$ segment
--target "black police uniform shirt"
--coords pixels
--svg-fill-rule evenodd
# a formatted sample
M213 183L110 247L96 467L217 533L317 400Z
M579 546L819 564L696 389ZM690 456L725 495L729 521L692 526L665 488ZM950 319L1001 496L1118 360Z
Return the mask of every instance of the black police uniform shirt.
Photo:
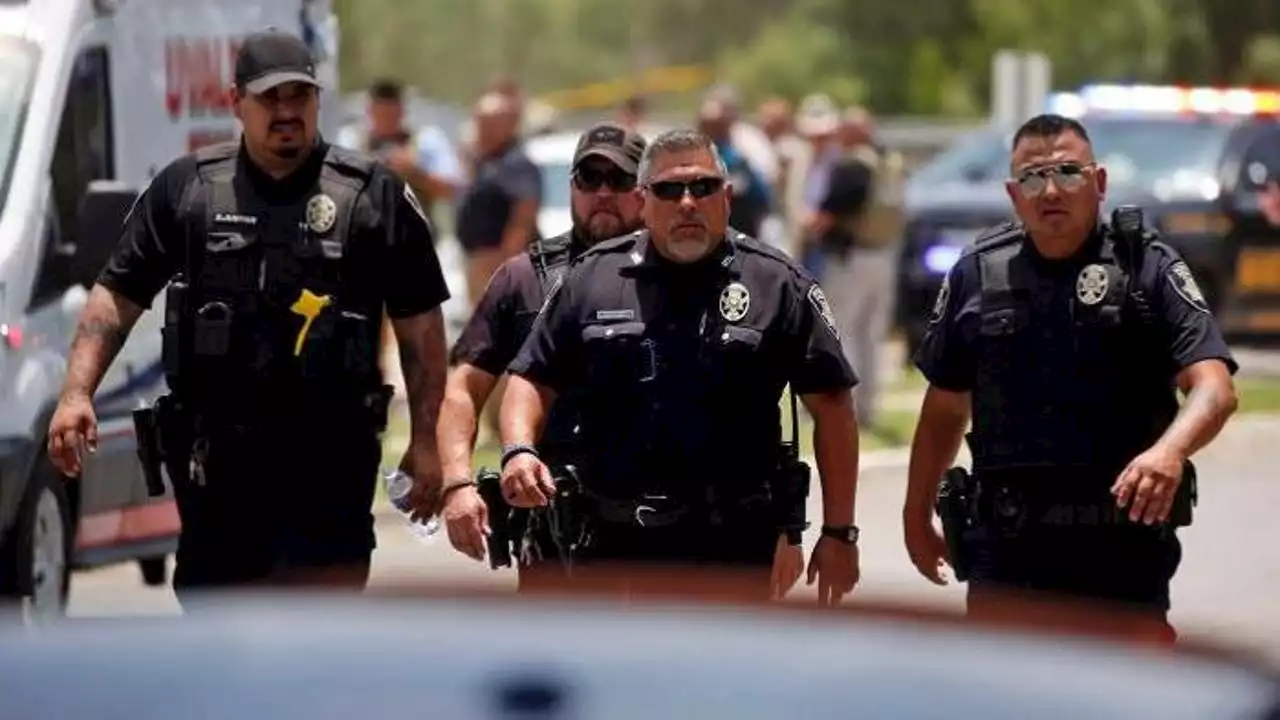
M456 231L460 245L468 251L499 247L503 233L517 204L523 201L534 201L540 204L542 199L542 172L529 158L518 141L492 157L478 161L473 181L464 189L458 205L456 221Z
M387 247L384 265L361 275L358 281L369 283L384 300L386 312L393 319L404 319L435 309L450 297L435 250L431 226L406 191L403 182L381 165L376 165L366 189L379 213L356 225L348 242L378 242ZM187 186L198 181L196 155L183 156L165 167L144 190L125 222L119 245L98 278L100 284L147 309L155 297L183 267L185 243L192 243L178 208ZM239 166L265 203L292 204L315 190L329 145L321 141L298 171L278 181L257 168L241 147Z
M583 444L586 450L584 481L599 494L623 498L646 491L700 499L708 484L746 497L757 491L776 465L781 421L779 400L788 382L798 395L852 388L858 380L842 349L828 304L818 285L780 252L736 232L704 260L684 266L663 259L651 245L647 233L640 232L598 244L579 258L548 298L529 337L508 370L561 393L574 392L579 406Z
M470 318L451 351L450 366L469 364L495 376L503 375L527 338L539 311L545 300L542 280L534 267L531 253L525 252L508 259L496 270ZM565 398L559 398L549 417L539 445L545 452L549 446L570 442L574 423L572 413L563 407ZM569 258L577 258L588 245L570 234L547 239L548 245L563 240L569 242Z
M1128 434L1130 444L1155 442L1163 428L1135 429L1154 413L1167 423L1176 411L1175 376L1184 368L1203 360L1222 360L1234 374L1237 366L1185 262L1166 244L1147 244L1136 286L1148 300L1152 333L1144 333L1131 309L1125 309L1118 337L1129 343L1130 352L1114 352L1114 345L1097 346L1086 340L1093 328L1078 324L1109 290L1087 281L1104 276L1096 272L1100 260L1105 268L1103 234L1096 231L1076 255L1065 259L1048 259L1039 254L1030 239L1020 240L1017 259L1035 277L1024 302L1030 314L1018 332L1025 334L1017 357L1003 370L983 365L982 284L977 244L967 248L945 279L937 297L915 363L931 385L953 392L975 391L982 373L1003 372L1018 376L1018 389L1006 418L996 424L1009 436L1030 436L1016 453L1031 454L1022 461L1041 461L1047 464L1097 465L1118 471L1131 457L1114 457L1114 437ZM1157 407L1131 408L1134 396L1123 383L1102 394L1095 391L1100 377L1108 376L1107 368L1135 362L1131 386L1155 384L1156 393L1143 402ZM1123 454L1137 454L1147 447L1123 447ZM974 393L975 427L980 408Z

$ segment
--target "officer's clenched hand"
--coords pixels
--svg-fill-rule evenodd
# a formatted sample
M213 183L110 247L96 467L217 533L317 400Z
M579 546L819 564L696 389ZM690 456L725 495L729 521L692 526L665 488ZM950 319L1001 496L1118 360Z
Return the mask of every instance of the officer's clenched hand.
M478 561L485 560L486 540L491 531L489 524L487 507L474 486L466 485L449 491L445 497L442 513L451 545L457 550Z
M820 605L834 605L854 589L860 576L858 545L843 542L823 535L818 541L812 553L808 569L807 585L812 585L818 580L818 600Z
M416 521L424 522L440 513L442 501L442 473L438 456L433 447L429 448L411 441L401 461L400 468L412 477L414 482L410 497L413 508L411 518Z
M91 399L86 396L67 396L60 401L54 413L48 432L48 454L55 467L66 476L79 476L83 469L83 454L96 452L98 440L98 426Z
M1177 490L1181 482L1185 458L1175 452L1156 446L1136 457L1119 476L1112 489L1118 508L1129 507L1129 519L1134 522L1142 522L1149 525L1167 520L1172 509Z
M931 509L922 513L911 510L904 512L904 532L906 548L913 564L921 575L937 585L946 585L948 581L942 576L941 568L948 562L946 542L943 535L933 522Z
M503 469L501 484L503 495L509 505L513 507L529 508L546 506L555 492L555 485L551 474L546 465L529 452L512 457Z
M771 585L773 599L781 599L791 590L799 579L804 570L803 548L799 545L792 545L784 532L779 536L776 547L772 570Z

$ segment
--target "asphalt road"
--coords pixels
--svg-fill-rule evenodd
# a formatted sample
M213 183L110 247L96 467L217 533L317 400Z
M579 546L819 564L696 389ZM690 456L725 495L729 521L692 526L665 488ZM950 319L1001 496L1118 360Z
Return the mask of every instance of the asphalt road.
M1275 468L1280 465L1280 417L1238 417L1219 441L1198 458L1201 480L1201 499L1195 526L1183 531L1184 560L1174 586L1174 622L1187 636L1204 634L1216 640L1253 645L1280 663L1280 609L1274 599L1280 595L1280 562L1269 527L1275 520L1271 509L1280 507L1280 483ZM901 539L900 511L906 473L898 455L881 456L879 465L863 471L860 487L858 519L862 529L862 582L854 595L868 599L888 599L960 609L964 586L935 587L917 575L908 561ZM443 535L427 544L418 543L392 516L379 522L379 548L374 558L373 585L416 579L437 582L462 581L514 586L510 572L495 572L452 551ZM143 587L137 568L127 565L77 574L73 582L70 613L74 616L104 616L130 614L176 614L180 611L170 589ZM791 597L803 599L811 592L801 584Z

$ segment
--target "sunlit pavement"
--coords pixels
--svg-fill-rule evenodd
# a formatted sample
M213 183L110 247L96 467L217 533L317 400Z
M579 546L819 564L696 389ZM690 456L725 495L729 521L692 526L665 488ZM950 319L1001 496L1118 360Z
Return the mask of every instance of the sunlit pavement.
M1174 621L1185 635L1205 634L1220 641L1256 644L1280 663L1280 567L1273 536L1274 508L1280 508L1280 478L1274 469L1280 465L1280 419L1261 417L1239 417L1227 433L1199 458L1201 498L1195 526L1183 531L1184 559L1174 587ZM863 580L856 595L868 599L890 599L957 609L961 607L963 586L935 587L915 574L902 545L900 515L906 471L890 457L887 465L866 470L861 477L858 517L863 533L861 548ZM373 585L408 580L482 582L513 588L510 571L495 572L452 551L443 534L425 546L409 535L394 516L379 521L379 548L374 558ZM143 587L137 567L126 565L76 575L73 586L70 613L75 616L102 616L131 614L175 614L180 612L170 589ZM802 600L812 593L801 584L792 596ZM811 512L818 518L816 502Z

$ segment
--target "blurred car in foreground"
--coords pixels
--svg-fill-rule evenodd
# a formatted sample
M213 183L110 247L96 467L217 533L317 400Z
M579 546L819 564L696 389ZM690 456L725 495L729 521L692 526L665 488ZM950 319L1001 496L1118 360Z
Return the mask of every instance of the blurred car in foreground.
M1225 329L1236 334L1280 334L1280 228L1266 224L1258 202L1267 185L1280 179L1280 91L1097 85L1051 96L1049 110L1081 119L1092 139L1096 158L1108 171L1106 210L1121 204L1136 204L1145 210L1148 223L1183 254ZM976 131L912 176L907 189L907 224L899 274L899 321L915 347L942 277L980 230L1011 218L1010 203L1002 184L1008 172L1010 132L992 128Z
M1265 670L1225 655L1128 647L1095 640L981 628L937 617L876 609L808 610L800 606L742 607L701 604L626 605L598 600L456 595L409 592L399 598L264 597L206 607L184 618L67 621L48 628L0 627L0 715L10 720L127 717L133 720L223 718L278 720L285 718L558 718L619 720L665 718L918 718L1236 718L1277 718L1278 684Z

